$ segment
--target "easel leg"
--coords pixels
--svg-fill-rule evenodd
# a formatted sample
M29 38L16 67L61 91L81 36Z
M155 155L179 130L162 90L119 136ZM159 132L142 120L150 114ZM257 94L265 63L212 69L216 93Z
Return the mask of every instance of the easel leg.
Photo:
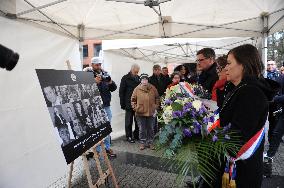
M73 169L74 161L72 163L71 161L69 174L68 178L67 187L70 188L71 188L71 182Z
M119 188L118 184L117 183L116 177L115 176L110 162L107 155L104 144L105 143L101 142L101 146L105 162L107 163L108 169L110 174L112 178L113 184L115 188Z
M90 188L93 187L92 178L91 177L89 165L86 157L86 154L84 154L82 155L83 161L83 162L85 170L87 177L88 183Z
M99 174L100 177L103 177L103 173L100 163L99 156L97 152L95 147L91 148L93 149L94 157L96 164Z

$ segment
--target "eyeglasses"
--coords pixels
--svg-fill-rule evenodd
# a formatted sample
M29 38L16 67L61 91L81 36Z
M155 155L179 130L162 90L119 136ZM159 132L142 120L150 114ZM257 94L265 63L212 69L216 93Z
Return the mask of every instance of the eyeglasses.
M273 66L275 64L267 64L267 66Z
M195 61L199 63L207 59L210 59L208 58L204 58L202 59L198 59Z

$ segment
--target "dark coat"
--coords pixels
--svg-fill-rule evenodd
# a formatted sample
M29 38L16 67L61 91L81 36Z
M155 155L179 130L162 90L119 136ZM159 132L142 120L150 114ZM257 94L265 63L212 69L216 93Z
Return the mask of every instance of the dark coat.
M123 76L121 80L119 91L120 103L122 109L131 110L132 110L131 101L131 96L133 92L134 89L140 84L139 77L140 76L132 76L132 75L129 71L129 73Z
M61 114L59 114L60 118L54 113L55 127L59 128L68 125L66 124L67 122Z
M208 90L209 93L211 93L214 85L219 78L217 73L216 68L217 64L215 62L208 70L204 71L202 71L202 72L199 76L198 84L200 84L204 89Z
M159 75L161 76L157 76L153 74L150 78L149 76L149 84L150 82L153 86L154 85L157 90L159 94L159 96L162 96L165 92L167 88L167 86L171 83L170 79L161 74Z
M101 96L103 102L103 106L106 107L110 106L111 98L111 92L115 91L117 88L117 86L115 82L113 80L111 84L110 84L105 81L100 82L102 83L97 84L98 88L100 92L100 96ZM107 72L103 71L102 70L102 74L107 74Z
M220 112L220 120L221 126L225 126L231 123L231 128L239 133L241 137L242 144L246 143L249 139L255 135L265 124L268 113L268 100L270 100L272 96L272 90L269 84L263 79L250 78L246 77L241 82L238 86L234 86L232 83L228 83L225 88L226 96ZM246 160L241 160L236 162L237 172L237 176L236 181L237 187L244 188L260 188L262 180L263 172L263 161L264 139L261 144L252 157Z

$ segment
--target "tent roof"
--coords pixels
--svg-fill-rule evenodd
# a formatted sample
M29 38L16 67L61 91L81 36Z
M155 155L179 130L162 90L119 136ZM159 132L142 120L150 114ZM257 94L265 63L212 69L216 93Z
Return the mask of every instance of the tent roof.
M261 39L236 37L232 38L229 38L222 38L214 39L216 38L206 39L173 39L175 40L167 39L146 39L136 40L132 39L128 40L121 40L103 41L103 50L108 51L137 60L143 60L155 63L194 63L196 58L197 51L203 48L208 47L215 49L216 56L227 54L229 50L233 48L242 44L251 44L255 45L260 42Z
M36 23L46 28L60 32L74 37L78 37L78 25L84 25L84 39L91 39L144 38L176 37L174 38L221 37L257 37L262 35L263 28L263 24L261 15L265 14L268 15L268 32L271 33L284 29L284 0L264 0L256 1L240 0L236 1L226 0L192 0L188 1L182 0L160 0L162 3L152 8L145 6L143 1L133 0L13 0L11 1L5 0L0 2L2 15L9 13L15 13L20 20ZM125 2L116 2L118 1L127 1Z

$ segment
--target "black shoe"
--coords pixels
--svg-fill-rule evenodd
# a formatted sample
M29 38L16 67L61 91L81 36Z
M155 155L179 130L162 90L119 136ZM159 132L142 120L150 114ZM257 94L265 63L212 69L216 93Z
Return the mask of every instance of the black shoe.
M125 140L130 143L135 143L135 141L130 137Z
M195 187L198 188L202 179L200 176L199 177L192 181L193 180L189 180L184 183L186 183L188 188L194 188L194 183L195 185Z
M106 150L107 155L112 158L116 158L118 156L112 151L114 150L108 149L110 150Z
M264 157L263 168L263 176L266 178L270 178L272 175L272 168L273 158L266 156Z
M90 160L88 159L93 158L94 154L93 152L89 152L86 156L87 160Z

